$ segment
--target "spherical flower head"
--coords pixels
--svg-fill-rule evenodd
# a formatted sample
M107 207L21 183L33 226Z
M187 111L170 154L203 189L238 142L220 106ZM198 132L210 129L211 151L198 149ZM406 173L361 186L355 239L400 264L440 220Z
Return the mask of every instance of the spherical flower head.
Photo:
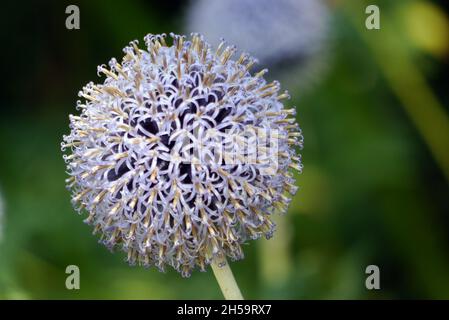
M88 215L86 220L101 237L101 242L111 249L117 246L127 252L127 260L130 264L155 265L161 270L169 265L187 277L196 265L203 271L214 258L225 255L234 260L243 258L241 244L248 240L272 235L275 226L270 217L275 211L285 212L292 194L297 190L290 168L301 170L301 162L295 151L295 146L302 147L302 136L294 117L294 109L285 109L281 101L289 95L280 91L278 82L267 83L263 78L264 70L252 76L249 70L256 60L245 54L234 60L232 55L236 49L223 43L213 49L198 33L189 38L171 34L172 40L166 39L165 35L149 35L145 37L146 50L139 49L136 40L124 49L125 55L121 64L112 58L108 68L104 65L98 67L98 71L106 76L103 84L90 83L78 94L85 99L78 102L79 116L70 116L71 133L63 138L62 149L70 151L64 155L70 177L66 182L73 195L73 204L81 212L84 208Z
M191 3L187 11L185 27L187 31L200 32L215 45L222 36L237 46L240 50L244 50L256 56L263 65L269 66L276 79L280 78L289 85L297 85L302 88L311 86L318 81L326 69L328 62L327 49L330 38L330 13L326 4L321 0L196 0Z

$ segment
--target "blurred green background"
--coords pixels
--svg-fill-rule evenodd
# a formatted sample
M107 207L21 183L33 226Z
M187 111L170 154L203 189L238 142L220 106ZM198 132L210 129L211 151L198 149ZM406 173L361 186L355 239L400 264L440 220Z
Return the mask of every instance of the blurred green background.
M332 18L327 71L313 87L305 92L299 86L287 87L293 97L287 104L297 106L298 118L305 137L305 147L303 151L304 173L297 178L300 190L294 199L287 215L278 218L279 229L272 240L251 242L244 247L246 259L231 264L245 298L330 299L449 298L449 142L447 115L449 111L449 30L447 1L402 0L390 1L329 1ZM100 81L96 74L96 66L122 56L121 49L133 39L142 39L146 33L183 32L183 18L191 1L75 1L70 3L62 1L16 2L2 3L3 17L1 21L2 60L0 126L0 188L4 202L3 235L0 241L0 299L220 299L222 295L211 273L194 272L188 280L171 270L163 274L152 268L128 267L122 252L112 254L101 245L71 207L69 194L65 188L65 167L60 149L61 136L68 133L68 115L75 112L78 90L89 81ZM369 31L365 28L365 6L376 3L381 9L381 30ZM65 267L72 264L79 265L81 272L81 290L65 289ZM65 29L65 9L68 4L77 4L81 12L81 30ZM379 266L381 274L381 289L369 291L365 287L365 268L372 264Z

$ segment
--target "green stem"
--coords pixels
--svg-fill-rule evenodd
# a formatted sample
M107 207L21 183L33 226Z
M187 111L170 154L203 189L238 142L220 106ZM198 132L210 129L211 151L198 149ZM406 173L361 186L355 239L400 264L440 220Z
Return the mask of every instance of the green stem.
M236 282L231 269L225 257L217 257L212 261L211 266L214 274L220 287L223 294L226 300L243 300L243 297L239 288Z

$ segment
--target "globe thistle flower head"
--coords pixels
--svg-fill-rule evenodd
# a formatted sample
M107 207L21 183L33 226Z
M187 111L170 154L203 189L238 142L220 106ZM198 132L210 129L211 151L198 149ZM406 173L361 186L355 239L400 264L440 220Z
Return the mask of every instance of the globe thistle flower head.
M321 78L328 64L326 51L330 36L330 14L327 5L321 0L209 0L196 0L191 3L187 12L185 26L187 31L200 32L215 45L222 36L234 44L241 50L245 50L256 56L262 64L270 67L271 75L292 85L301 85L302 91L306 87L312 86Z
M199 34L192 34L191 38L171 34L171 41L164 35L149 35L145 37L146 49L140 49L136 40L125 48L122 63L113 58L108 66L100 65L97 72L106 76L102 84L88 83L79 94L84 100L78 102L79 116L70 116L70 134L63 137L62 149L67 151L64 156L69 176L67 184L72 193L73 204L80 212L87 211L86 223L92 225L101 238L101 242L110 248L119 247L127 252L127 261L132 265L156 266L163 271L168 264L187 277L195 266L204 271L214 258L224 254L234 260L243 258L242 242L262 236L270 237L276 228L270 217L274 211L285 212L292 194L297 190L290 168L301 170L300 158L294 148L302 146L302 135L294 117L294 109L285 109L282 102L289 94L281 91L278 82L267 83L263 77L266 69L252 76L250 69L256 60L245 53L233 60L236 48L222 43L214 49Z

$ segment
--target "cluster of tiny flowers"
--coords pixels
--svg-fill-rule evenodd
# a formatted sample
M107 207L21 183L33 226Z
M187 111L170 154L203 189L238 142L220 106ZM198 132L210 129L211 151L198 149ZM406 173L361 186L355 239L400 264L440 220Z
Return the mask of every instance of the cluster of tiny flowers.
M101 242L111 249L117 246L127 252L127 261L132 265L157 266L162 272L168 264L187 277L195 266L204 271L214 258L225 255L234 260L243 258L242 245L246 240L272 236L275 226L270 217L275 211L284 212L297 188L290 168L300 171L302 164L294 148L302 146L302 135L294 117L294 109L285 109L281 100L289 97L287 92L281 92L277 82L267 83L263 77L266 69L252 76L249 70L256 60L243 53L237 60L232 58L236 48L222 43L214 49L197 33L188 38L172 34L169 40L163 35L149 35L145 37L146 50L138 48L138 41L133 41L124 50L124 57L121 63L113 59L106 65L98 66L98 72L107 76L102 84L88 83L79 94L84 100L78 102L79 116L70 115L70 134L63 137L62 147L69 177L66 184L72 193L73 204L81 212L85 210L88 214L86 220L101 237ZM239 155L232 161L216 160L212 150L218 138L228 144L249 144L233 138L251 129L260 130L276 137L276 155L270 159L264 158L249 162ZM276 162L273 170L261 170L268 165L267 161Z
M199 31L208 39L218 39L224 37L242 50L246 50L257 57L261 63L270 67L271 75L278 79L281 78L284 84L301 86L302 91L307 87L314 84L322 75L328 63L327 48L330 37L330 13L326 4L321 0L197 0L192 2L188 9L186 21L186 31Z

